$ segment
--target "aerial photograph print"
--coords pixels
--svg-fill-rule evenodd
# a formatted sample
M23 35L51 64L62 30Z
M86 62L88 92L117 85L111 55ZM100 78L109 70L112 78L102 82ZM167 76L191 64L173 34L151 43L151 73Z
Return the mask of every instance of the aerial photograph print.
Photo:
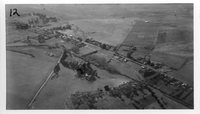
M194 109L194 103L193 40L193 3L156 3L144 4L139 3L123 4L117 4L5 4L6 58L6 110L44 110L48 109L77 110L103 110L108 109L117 110L160 109Z

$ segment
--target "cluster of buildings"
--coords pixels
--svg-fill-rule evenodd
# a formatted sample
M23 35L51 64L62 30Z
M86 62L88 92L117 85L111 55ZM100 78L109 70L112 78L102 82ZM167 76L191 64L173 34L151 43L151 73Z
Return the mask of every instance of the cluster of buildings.
M157 97L153 91L148 86L136 83L131 81L132 82L127 82L122 84L117 87L109 87L107 84L103 89L99 89L95 91L87 92L77 92L71 95L70 100L71 98L72 108L78 109L82 109L81 105L85 104L87 106L83 108L94 109L102 108L96 105L99 101L100 103L102 99L108 97L112 97L118 99L119 99L123 102L125 102L128 104L126 105L131 105L131 108L134 109L141 109L148 108L151 104L155 103L159 106L155 108L166 108L165 105L161 99ZM111 98L109 102L113 102ZM101 105L105 105L107 104L103 104ZM120 108L119 106L118 108ZM128 100L130 101L127 101Z
M65 24L67 25L58 26L50 28L52 30L67 30L67 29L71 30L71 28L72 28L70 24Z
M23 14L22 16L22 20L17 21L13 23L16 27L16 29L26 29L34 27L39 27L37 26L41 27L46 25L51 22L56 22L59 20L55 17L49 17L44 14L38 13L29 13L27 14ZM23 18L24 16L24 20ZM26 18L27 17L29 18Z
M57 22L59 20L55 17L48 17L47 15L39 13L34 13L36 12L32 13L33 16L37 16L43 23L44 24L46 24L50 22Z
M93 39L89 38L84 41L86 42L92 44L106 50L113 50L114 48L115 47L108 44L102 43Z
M148 80L146 80L148 83L154 86L166 94L171 96L176 99L181 100L183 102L192 106L193 104L193 88L189 85L176 79L173 77L171 77L165 74L158 74L158 75Z

